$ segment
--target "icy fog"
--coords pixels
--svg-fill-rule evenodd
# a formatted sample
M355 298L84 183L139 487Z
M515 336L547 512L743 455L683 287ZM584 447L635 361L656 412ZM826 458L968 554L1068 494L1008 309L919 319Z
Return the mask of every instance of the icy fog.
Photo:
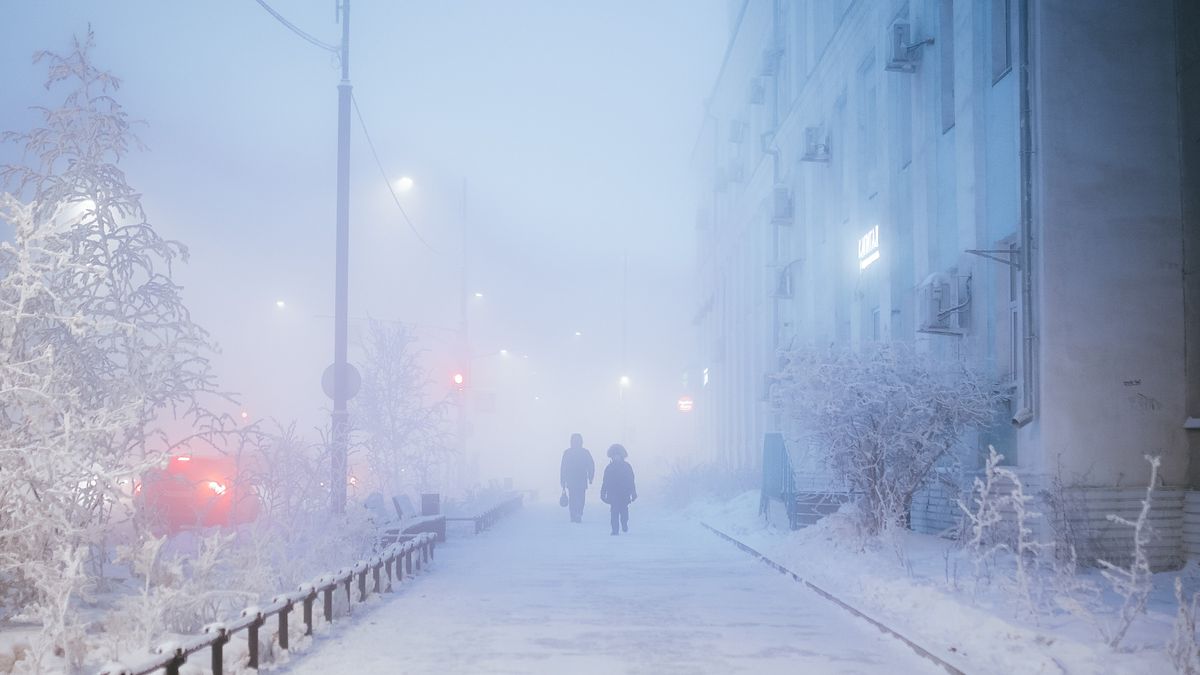
M480 0L0 1L0 673L313 672L867 672L1200 674L1200 296L1199 5L1189 0Z
M366 319L413 324L431 377L430 397L453 393L452 373L463 371L458 345L463 185L467 188L468 319L472 352L468 448L479 455L479 482L508 478L525 487L556 488L558 457L572 432L581 432L594 451L625 439L646 467L662 468L691 451L688 419L674 411L683 386L691 313L692 183L687 162L725 35L722 3L657 2L644 5L598 4L457 2L421 4L365 3L353 14L352 63L356 99L390 181L411 177L412 189L398 194L420 237L397 211L355 118L352 138L350 299L352 363L357 360ZM128 156L126 170L162 233L189 245L192 259L176 271L197 322L209 329L223 352L214 360L223 387L240 394L250 418L297 419L302 427L325 426L330 402L320 390L320 374L332 360L333 270L337 70L330 55L299 40L253 2L172 6L151 2L115 3L99 13L92 2L8 3L3 24L0 128L23 129L34 120L29 105L46 99L31 53L60 44L90 23L98 35L97 60L124 79L120 97L133 116L147 120L139 135L150 150ZM334 40L333 8L321 3L289 3L289 20ZM622 439L619 377L627 374L627 432ZM0 160L16 160L19 149L5 145Z

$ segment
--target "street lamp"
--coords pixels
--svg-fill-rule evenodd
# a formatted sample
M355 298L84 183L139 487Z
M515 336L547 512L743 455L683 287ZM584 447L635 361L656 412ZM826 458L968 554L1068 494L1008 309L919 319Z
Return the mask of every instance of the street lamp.
M396 181L396 187L398 191L405 192L411 190L414 185L414 182L412 178L407 176L403 176Z
M627 375L622 375L619 380L620 387L624 389L629 387L631 384L631 378Z

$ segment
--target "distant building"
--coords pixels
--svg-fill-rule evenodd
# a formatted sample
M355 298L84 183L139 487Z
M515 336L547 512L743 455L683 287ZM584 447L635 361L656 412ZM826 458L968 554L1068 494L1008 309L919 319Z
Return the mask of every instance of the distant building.
M710 455L731 467L757 468L765 432L775 430L767 395L776 350L789 344L857 344L873 340L915 341L934 353L964 353L984 363L1012 393L1010 408L978 445L995 445L1036 489L1058 476L1081 491L1082 517L1136 508L1149 471L1144 454L1162 455L1165 489L1155 506L1162 525L1160 560L1181 551L1183 500L1200 472L1198 431L1184 428L1200 414L1198 161L1197 8L1186 0L1145 2L1036 0L737 0L731 3L731 37L693 156L702 196L697 215L698 290L695 415L701 416ZM946 491L932 489L913 505L913 526L930 532L950 527L958 515Z

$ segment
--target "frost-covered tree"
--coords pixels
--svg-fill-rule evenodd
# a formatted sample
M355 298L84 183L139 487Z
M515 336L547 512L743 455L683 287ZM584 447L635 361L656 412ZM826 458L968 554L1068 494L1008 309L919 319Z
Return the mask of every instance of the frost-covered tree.
M900 344L871 344L855 350L833 348L822 350L804 348L781 352L781 367L774 377L771 400L774 410L781 415L791 450L817 452L835 475L858 500L864 531L871 536L906 520L913 495L926 482L934 468L949 457L967 433L987 425L1000 398L987 378L957 359L942 360Z
M185 416L198 410L201 395L212 390L206 333L192 322L172 275L172 264L187 257L183 245L161 238L147 221L139 198L117 164L137 142L129 117L114 97L120 80L96 68L89 59L94 37L90 32L65 54L38 52L35 62L48 64L47 90L67 90L61 106L36 108L42 123L31 131L5 133L3 139L23 146L25 163L1 168L0 218L12 228L12 241L0 242L0 481L0 584L28 615L42 622L47 645L38 654L59 653L72 668L81 664L81 631L73 609L99 579L118 521L129 518L131 481L159 462L168 444L157 422L169 414Z
M411 329L403 324L372 321L368 326L363 346L364 356L361 362L362 389L354 401L355 422L371 472L379 487L393 495L410 489L424 490L433 488L439 474L454 453L447 422L451 401L446 398L430 400L432 382Z

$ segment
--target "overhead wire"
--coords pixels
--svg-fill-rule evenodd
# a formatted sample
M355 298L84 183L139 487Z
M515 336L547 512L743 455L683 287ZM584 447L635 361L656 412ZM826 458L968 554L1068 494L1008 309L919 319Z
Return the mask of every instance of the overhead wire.
M367 127L356 97L351 96L356 115L371 153L397 208L403 217L407 225L417 239L430 251L438 255L443 255L423 237L404 208L390 180L379 156ZM340 48L323 41L301 29L273 8L264 0L255 0L262 8L289 30L306 41L313 45L336 54L340 52Z
M431 245L422 235L404 208L390 180L377 151L367 127L356 97L352 93L351 98L355 112L365 139L386 186L396 206L413 235L431 252L437 255L443 255L443 253Z
M301 29L273 8L264 0L255 0L262 8L283 25L295 34L311 44L328 51L339 54L340 50L338 46L327 43L321 40Z

